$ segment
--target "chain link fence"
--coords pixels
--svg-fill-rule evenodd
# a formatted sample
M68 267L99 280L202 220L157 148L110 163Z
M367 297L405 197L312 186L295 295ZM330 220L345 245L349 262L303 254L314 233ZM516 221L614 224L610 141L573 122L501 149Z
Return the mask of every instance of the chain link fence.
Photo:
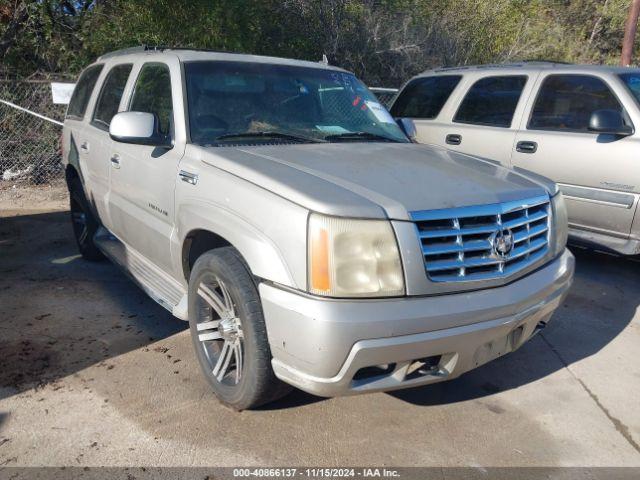
M58 122L63 122L66 105L54 104L52 98L51 81L74 82L72 78L41 76L41 78L21 80L0 77L0 187L40 184L54 185L63 181L64 176L61 164L60 143L61 126ZM384 105L388 105L396 93L396 89L372 88L373 92Z
M370 87L371 92L375 94L378 99L385 107L389 108L391 103L398 91L398 89L394 88Z
M53 104L51 86L51 81L72 82L70 78L44 78L19 80L8 78L0 78L0 123L0 182L13 185L25 183L32 184L51 184L60 181L64 178L61 166L59 138L61 133L61 126L53 121L62 122L67 105Z

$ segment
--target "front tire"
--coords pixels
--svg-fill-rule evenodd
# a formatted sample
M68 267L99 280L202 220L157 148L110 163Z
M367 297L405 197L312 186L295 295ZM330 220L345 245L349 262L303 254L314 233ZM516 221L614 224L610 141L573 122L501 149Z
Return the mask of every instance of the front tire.
M189 281L189 319L191 336L200 366L212 389L221 402L236 410L255 408L284 396L291 388L276 378L271 366L271 356L259 294L252 276L239 254L233 247L223 247L205 253L198 258L192 270Z

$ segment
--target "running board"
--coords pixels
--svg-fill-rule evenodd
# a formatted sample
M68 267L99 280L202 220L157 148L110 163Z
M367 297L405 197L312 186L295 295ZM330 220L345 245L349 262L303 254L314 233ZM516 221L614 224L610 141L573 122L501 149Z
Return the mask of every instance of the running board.
M166 309L179 319L188 320L187 293L179 283L160 270L141 255L129 248L102 226L94 238L94 242L107 258L118 266L155 301Z

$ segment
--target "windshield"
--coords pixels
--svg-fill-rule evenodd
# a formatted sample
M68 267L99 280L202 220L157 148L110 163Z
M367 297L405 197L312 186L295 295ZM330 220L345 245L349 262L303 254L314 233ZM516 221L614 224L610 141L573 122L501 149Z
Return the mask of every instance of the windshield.
M198 144L243 144L340 141L382 141L409 142L388 112L356 77L348 73L317 68L255 63L210 61L185 63L185 69L191 141Z
M626 85L629 90L635 97L636 101L640 103L640 71L635 73L627 73L619 75Z

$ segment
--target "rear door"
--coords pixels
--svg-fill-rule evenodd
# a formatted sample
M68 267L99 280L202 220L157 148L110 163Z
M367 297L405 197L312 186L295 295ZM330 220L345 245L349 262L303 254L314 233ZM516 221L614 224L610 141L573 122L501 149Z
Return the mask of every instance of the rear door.
M462 75L437 75L414 78L405 85L391 107L390 112L394 118L410 118L416 126L417 139L419 143L431 144L445 146L445 133L448 128L448 122L443 117L443 110L446 104L454 100L452 97L462 80Z
M518 118L517 111L524 93L528 80L526 75L510 75L486 75L474 81L459 104L448 125L441 135L447 147L454 150L497 161L507 166L511 156L512 145L515 138L517 122L513 120Z
M613 81L612 77L597 74L544 72L537 82L536 94L532 96L518 131L512 154L512 165L549 177L558 183L566 197L570 224L574 228L588 230L624 238L629 235L640 191L640 144L637 132L630 137L623 137L593 133L588 128L590 117L594 111L602 109L614 109L622 112L631 126L634 122L622 105L633 103L621 83Z
M128 245L167 272L173 270L169 244L174 231L175 203L175 183L178 177L179 163L184 152L186 135L182 113L181 73L178 58L170 58L163 61L147 62L137 66L133 75L135 79L125 110L151 113L156 116L160 132L173 138L173 149L113 142L110 147L110 157L116 159L112 164L109 208L115 234Z
M133 65L129 62L107 67L92 114L90 122L85 128L83 140L80 145L80 155L86 157L86 162L89 182L92 186L92 192L91 199L95 205L104 226L111 230L112 222L109 213L108 204L109 186L111 169L110 164L110 153L112 141L109 136L109 127L111 119L118 111L127 81Z
M89 155L89 143L87 137L86 125L84 120L91 97L104 66L98 63L86 69L79 78L70 101L65 118L63 140L65 158L78 172L87 197L94 207L96 206L94 190L103 191L106 182L101 178L101 174L108 174L108 171L102 173Z

